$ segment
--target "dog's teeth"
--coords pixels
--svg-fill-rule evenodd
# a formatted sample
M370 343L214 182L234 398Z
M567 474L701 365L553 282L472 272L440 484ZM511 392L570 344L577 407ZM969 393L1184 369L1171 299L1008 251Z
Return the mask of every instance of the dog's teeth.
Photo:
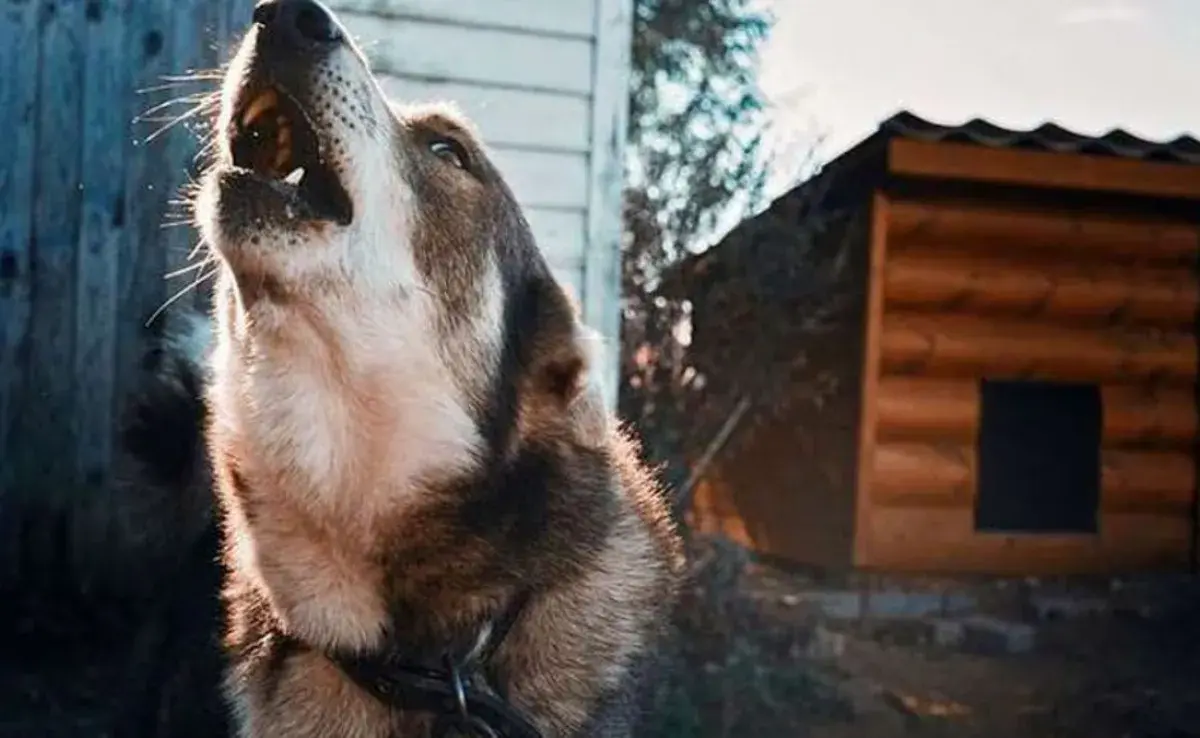
M298 186L300 183L305 173L304 167L297 167L283 179L288 184L294 186Z
M250 126L259 116L273 107L277 101L277 95L274 90L269 90L256 97L246 110L242 117L242 126Z

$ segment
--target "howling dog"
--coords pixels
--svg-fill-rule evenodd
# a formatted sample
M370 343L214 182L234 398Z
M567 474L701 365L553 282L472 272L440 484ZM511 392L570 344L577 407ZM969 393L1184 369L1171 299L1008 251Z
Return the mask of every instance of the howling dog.
M682 549L659 488L609 414L589 373L593 340L561 286L553 279L514 197L467 122L446 107L395 107L384 97L361 52L331 12L315 0L262 1L223 81L214 163L203 173L194 204L196 224L219 264L206 395L208 448L224 533L227 670L224 687L238 734L247 738L431 736L627 736L678 585Z

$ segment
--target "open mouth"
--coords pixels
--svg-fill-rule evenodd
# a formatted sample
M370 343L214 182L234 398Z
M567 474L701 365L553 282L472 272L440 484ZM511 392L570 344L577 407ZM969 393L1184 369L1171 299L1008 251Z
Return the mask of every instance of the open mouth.
M322 155L320 141L312 123L295 100L281 90L271 87L248 97L248 101L235 114L230 143L234 166L254 173L287 199L289 207L288 212L298 218L329 221L348 226L353 217L351 199L336 174L326 163Z

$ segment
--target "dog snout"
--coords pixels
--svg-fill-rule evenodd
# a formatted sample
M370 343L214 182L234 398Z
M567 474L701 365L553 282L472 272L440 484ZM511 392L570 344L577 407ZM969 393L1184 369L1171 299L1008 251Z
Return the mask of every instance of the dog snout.
M253 21L266 33L276 38L279 43L297 50L312 50L337 44L343 41L343 34L332 13L317 0L263 0L254 8Z

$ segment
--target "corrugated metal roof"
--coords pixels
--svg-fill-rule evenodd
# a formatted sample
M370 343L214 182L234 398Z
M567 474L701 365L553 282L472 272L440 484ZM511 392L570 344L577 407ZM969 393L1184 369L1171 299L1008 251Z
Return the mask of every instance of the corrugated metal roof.
M998 148L1020 148L1062 153L1103 155L1150 161L1200 164L1200 141L1189 135L1183 135L1171 141L1153 141L1144 139L1122 129L1114 129L1101 136L1087 136L1050 123L1028 130L1008 129L986 120L976 118L958 125L948 125L932 122L908 111L903 111L880 123L879 134L887 138L898 137L930 142L958 142Z
M1088 136L1049 122L1029 130L1008 129L987 120L977 118L958 125L940 124L921 117L909 111L901 111L880 123L873 133L826 164L818 174L777 197L767 208L737 225L709 249L689 256L668 270L668 274L704 267L724 250L746 248L745 242L767 223L779 218L795 223L810 216L809 206L829 210L858 201L866 191L877 186L879 171L886 166L886 143L897 138L929 142L963 143L994 148L1019 149L1081 155L1099 155L1146 161L1200 165L1200 140L1190 135L1182 135L1170 141L1148 141L1118 127L1101 136ZM814 190L820 193L817 200L808 197ZM1161 210L1162 203L1154 205Z

